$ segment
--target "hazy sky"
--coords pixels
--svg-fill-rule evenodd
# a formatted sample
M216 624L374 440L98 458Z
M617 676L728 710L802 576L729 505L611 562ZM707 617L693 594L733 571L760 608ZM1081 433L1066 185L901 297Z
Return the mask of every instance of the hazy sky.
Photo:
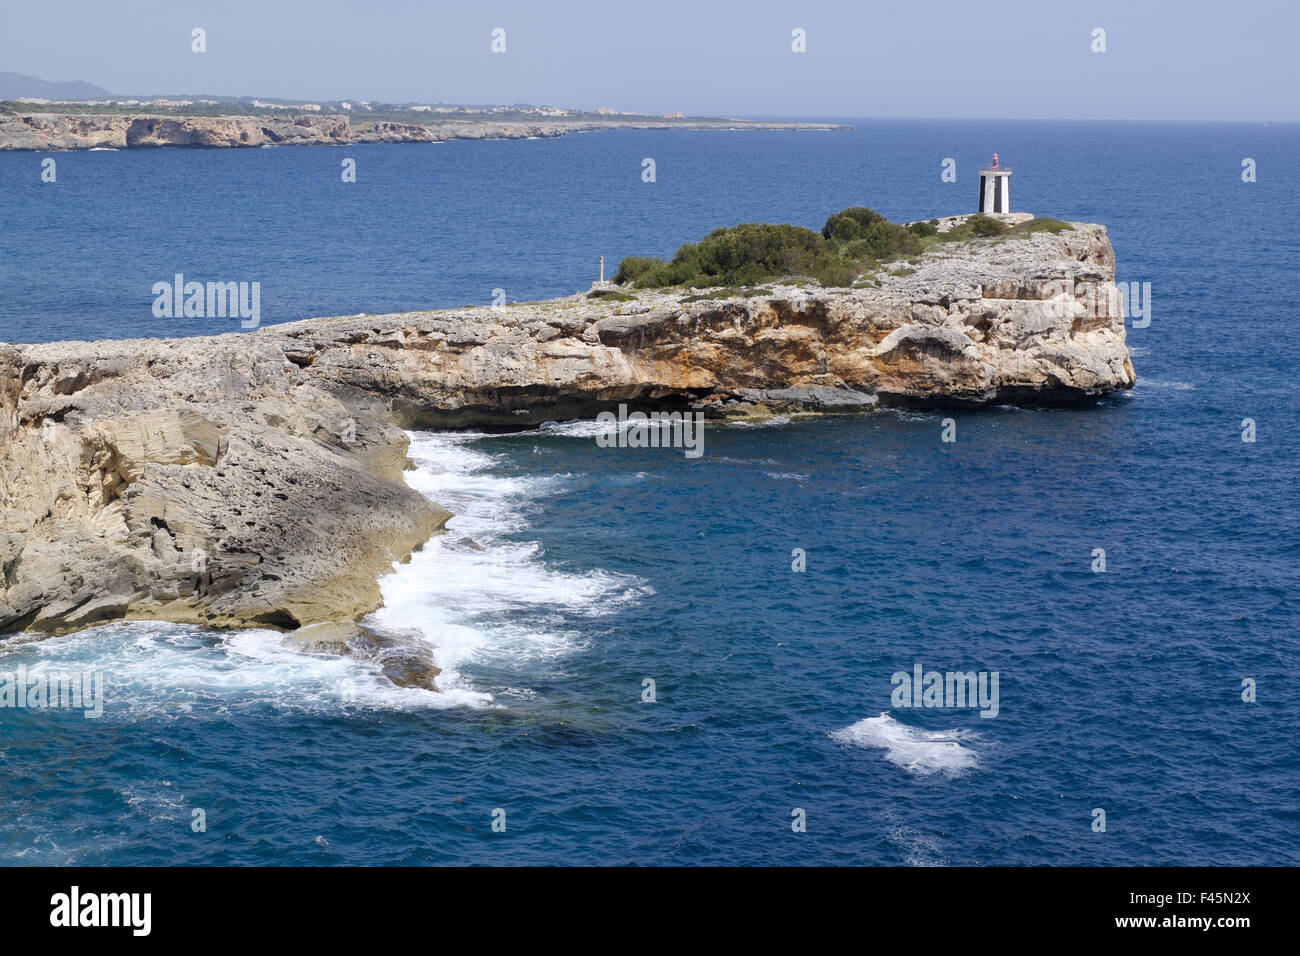
M322 99L531 104L716 115L1108 118L1298 120L1300 112L1296 43L1300 35L1298 0L1065 2L1061 0L838 0L830 2L619 0L555 2L394 0L291 2L275 0L78 0L7 1L0 22L0 69L56 80L84 79L117 93L205 93ZM197 26L207 30L207 53L190 52L190 31ZM491 53L491 30L506 29L506 53ZM791 30L806 30L807 53L791 52ZM1107 52L1092 53L1092 30L1105 28Z

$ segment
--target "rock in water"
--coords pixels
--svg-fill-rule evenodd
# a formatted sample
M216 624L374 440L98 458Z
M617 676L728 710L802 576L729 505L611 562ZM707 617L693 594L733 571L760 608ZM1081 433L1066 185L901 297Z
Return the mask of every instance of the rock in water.
M436 678L442 672L433 661L433 648L418 633L389 634L367 629L350 622L311 624L287 635L284 644L303 653L353 657L357 659L376 663L385 677L397 686L437 691Z

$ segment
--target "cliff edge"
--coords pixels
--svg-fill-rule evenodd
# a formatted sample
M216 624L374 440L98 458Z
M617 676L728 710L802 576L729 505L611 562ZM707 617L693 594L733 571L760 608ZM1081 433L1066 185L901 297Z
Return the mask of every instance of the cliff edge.
M701 119L664 121L646 117L620 117L581 119L557 119L539 123L516 120L466 119L453 118L434 121L369 120L342 114L237 115L216 116L169 114L34 113L19 115L0 115L0 150L36 151L168 147L234 148L285 145L336 145L366 143L427 143L471 139L495 140L558 137L574 132L619 128L654 129L842 129L838 124Z
M636 408L698 408L717 418L868 409L878 404L1078 403L1134 385L1105 227L1073 223L1067 231L938 245L916 261L846 290L773 282L746 294L606 288L557 300L500 307L307 320L214 337L0 346L0 488L5 510L0 528L0 631L61 632L116 618L151 618L224 626L296 627L355 619L380 604L377 579L441 529L450 515L405 484L405 427L525 427L553 419L589 416L624 401Z

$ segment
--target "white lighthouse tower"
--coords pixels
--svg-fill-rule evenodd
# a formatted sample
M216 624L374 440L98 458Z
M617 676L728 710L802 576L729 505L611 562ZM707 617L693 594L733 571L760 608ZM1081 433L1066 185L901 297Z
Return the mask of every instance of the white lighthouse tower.
M979 213L1010 213L1009 194L1009 177L1012 169L998 166L998 156L994 152L991 167L980 171Z

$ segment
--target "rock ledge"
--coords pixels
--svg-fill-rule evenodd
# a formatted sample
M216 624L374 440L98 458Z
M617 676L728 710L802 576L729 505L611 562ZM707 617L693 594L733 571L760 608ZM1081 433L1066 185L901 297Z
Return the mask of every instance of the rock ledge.
M868 286L845 290L770 283L761 295L723 298L721 292L600 292L504 307L317 319L204 338L0 345L0 569L0 631L62 632L113 619L152 618L219 626L299 627L355 620L381 603L377 579L443 527L450 515L405 484L407 428L523 428L562 418L590 417L623 401L640 409L695 408L719 418L870 410L878 404L1078 403L1134 384L1114 283L1114 256L1103 226L1074 224L1071 231L940 246L909 266L883 273Z

